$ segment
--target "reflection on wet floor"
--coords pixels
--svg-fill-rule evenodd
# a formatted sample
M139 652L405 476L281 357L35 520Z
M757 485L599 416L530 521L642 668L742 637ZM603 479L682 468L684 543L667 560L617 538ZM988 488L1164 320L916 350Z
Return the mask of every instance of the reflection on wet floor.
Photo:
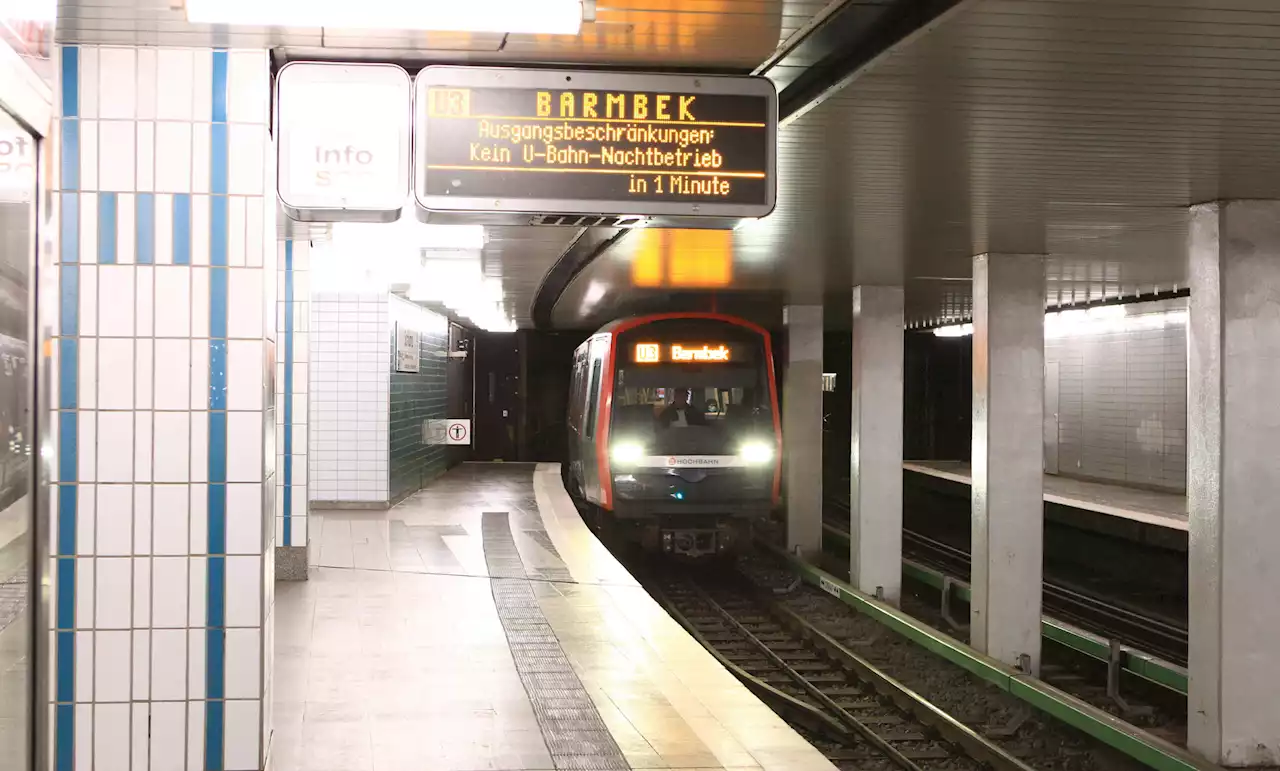
M272 760L277 771L520 771L564 769L712 769L830 771L832 766L726 672L635 583L590 533L565 495L555 471L516 464L461 465L389 512L313 510L310 581L276 584ZM564 501L550 503L552 485Z
M29 608L30 598L29 567L30 542L26 529L28 510L25 497L0 513L0 540L0 560L0 771L16 771L26 766L25 749L30 729L29 720L30 693L29 689L31 629Z

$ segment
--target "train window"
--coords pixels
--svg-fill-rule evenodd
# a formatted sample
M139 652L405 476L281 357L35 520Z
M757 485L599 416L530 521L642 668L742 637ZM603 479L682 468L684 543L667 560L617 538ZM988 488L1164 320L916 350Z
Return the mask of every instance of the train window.
M581 425L581 419L583 408L583 401L585 397L583 383L583 361L578 357L575 361L569 396L569 408L568 413L570 426L575 432Z
M585 437L589 439L594 438L598 405L600 398L600 382L603 362L598 358L593 364L588 398Z
M652 454L732 454L745 439L773 434L771 402L766 388L756 382L752 372L739 372L737 377L715 378L723 383L699 382L693 384L673 377L664 385L637 383L633 373L626 386L615 391L613 435L643 444Z

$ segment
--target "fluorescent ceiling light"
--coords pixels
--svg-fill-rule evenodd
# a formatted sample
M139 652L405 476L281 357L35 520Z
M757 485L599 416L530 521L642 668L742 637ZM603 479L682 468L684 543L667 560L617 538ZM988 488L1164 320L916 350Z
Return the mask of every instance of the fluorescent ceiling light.
M188 21L195 23L260 26L312 27L359 29L399 29L474 32L577 35L583 18L581 0L185 0Z
M486 238L483 225L444 225L416 224L413 229L413 238L420 247L429 249L480 250L485 246Z
M965 324L941 326L933 329L933 334L938 337L961 337L973 334L973 326L970 322Z
M35 22L53 22L56 18L56 12L57 0L0 0L0 19L6 18L11 20Z
M1187 309L1183 308L1164 311L1144 311L1138 306L1117 305L1096 307L1086 310L1075 309L1045 314L1044 327L1046 339L1055 339L1122 332L1159 329L1186 324L1189 317ZM973 324L966 323L935 327L932 331L936 337L965 337L973 334Z

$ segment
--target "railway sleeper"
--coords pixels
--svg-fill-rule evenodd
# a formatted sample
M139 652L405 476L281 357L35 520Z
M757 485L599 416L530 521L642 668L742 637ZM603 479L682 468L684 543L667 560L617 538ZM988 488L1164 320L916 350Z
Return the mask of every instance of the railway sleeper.
M758 655L753 656L748 654L739 656L729 655L726 656L732 663L751 673L775 669L767 659Z
M847 682L844 674L830 671L824 671L803 675L804 679L813 685L832 684L838 684ZM826 689L822 689L825 693Z
M805 660L793 661L783 657L786 664L797 672L802 674L811 673L830 673L834 675L841 675L839 668L831 666L828 662L813 660ZM839 680L843 681L845 679L842 675Z
M906 730L899 732L877 732L877 735L886 741L896 743L928 743L933 744L934 742L931 738L917 731ZM873 720L863 720L862 722L869 725L873 724Z
M956 758L956 753L942 749L903 749L899 748L902 755L913 761L924 760L945 760Z
M803 646L797 643L795 649L785 646L778 646L772 648L780 657L789 662L794 661L825 661L826 659L820 656L811 649Z
M833 763L871 763L880 764L889 762L883 755L877 752L871 752L861 749L837 749L823 752L824 756Z
M847 699L832 699L840 708L855 715L859 720L872 721L884 723L891 722L902 723L902 718L895 715L886 715L880 716L870 715L864 716L856 713L878 710L883 710L884 706L881 702L872 700L863 700L855 701Z
M842 706L840 708L856 717L860 721L869 725L903 725L902 715L890 715L882 713L878 715L858 715L863 710L856 708L852 709Z
M870 703L879 703L877 697L872 693L870 688L864 685L856 685L848 684L846 680L846 685L822 689L827 696L834 698L839 697L856 697L860 699L868 699L875 700Z

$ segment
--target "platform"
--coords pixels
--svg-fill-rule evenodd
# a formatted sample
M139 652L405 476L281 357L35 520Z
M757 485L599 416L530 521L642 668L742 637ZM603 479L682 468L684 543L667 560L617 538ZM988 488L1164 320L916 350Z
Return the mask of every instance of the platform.
M1044 498L1046 502L1185 532L1188 528L1186 495L1153 491L1103 483L1084 481L1055 475L1044 474ZM968 485L972 484L971 465L966 461L909 461L902 464L905 470Z
M388 512L312 512L310 581L277 585L273 765L275 771L452 771L560 769L723 769L801 771L835 768L742 686L661 609L587 529L564 491L556 465L465 464Z

